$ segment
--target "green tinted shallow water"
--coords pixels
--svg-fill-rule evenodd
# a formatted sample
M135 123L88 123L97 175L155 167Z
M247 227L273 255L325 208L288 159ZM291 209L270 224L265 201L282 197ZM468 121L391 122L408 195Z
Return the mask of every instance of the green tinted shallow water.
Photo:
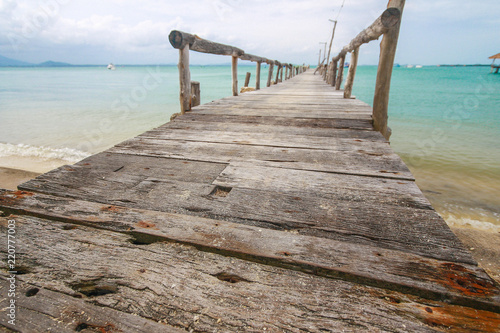
M424 67L422 68L395 68L393 72L389 113L389 125L392 129L391 145L407 164L415 175L419 185L438 211L450 222L474 224L478 221L485 221L500 225L500 75L489 74L489 67ZM360 99L372 105L376 67L362 66L358 70L353 93Z
M424 67L420 68L395 68L393 74L388 125L392 128L391 145L408 165L416 177L419 185L438 211L451 223L469 223L477 227L481 221L500 225L500 148L498 144L500 137L500 75L489 74L488 67ZM36 68L0 68L0 158L7 158L12 155L59 158L73 162L88 154L97 152L168 121L171 114L179 111L178 92L178 74L176 66L118 67L114 72L102 67ZM231 66L191 66L192 80L201 81L202 103L231 95ZM359 99L372 104L376 72L375 66L359 66L353 92ZM255 66L241 66L239 73L240 86L244 82L245 72L251 72L254 86ZM267 68L263 68L261 87L265 87Z

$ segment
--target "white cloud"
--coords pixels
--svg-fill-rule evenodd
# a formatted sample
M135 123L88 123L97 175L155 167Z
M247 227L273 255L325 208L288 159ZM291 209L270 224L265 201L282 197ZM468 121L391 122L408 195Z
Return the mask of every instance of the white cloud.
M167 1L163 0L109 0L105 1L91 0L84 1L66 0L0 0L0 55L17 55L20 60L57 54L64 47L80 48L97 52L107 52L111 50L129 62L139 61L137 54L141 53L140 62L176 62L176 52L171 52L167 34L174 28L197 34L204 38L239 47L250 53L286 61L316 63L320 42L329 42L333 24L327 20L338 17L342 0L204 0ZM472 39L474 35L481 36L486 31L498 31L499 24L498 11L500 4L497 0L474 2L463 0L422 0L417 2L407 1L403 21L399 54L416 58L427 43L442 48L434 51L446 55L451 46L473 44L478 48L478 38ZM360 31L373 22L385 8L387 1L373 0L347 0L340 16L332 53L336 53ZM361 63L377 63L376 47L371 45L362 53ZM14 52L12 36L18 37L18 50ZM454 30L463 32L461 36L453 35ZM72 59L54 59L68 62ZM491 43L490 39L481 44ZM445 24L447 31L441 29Z

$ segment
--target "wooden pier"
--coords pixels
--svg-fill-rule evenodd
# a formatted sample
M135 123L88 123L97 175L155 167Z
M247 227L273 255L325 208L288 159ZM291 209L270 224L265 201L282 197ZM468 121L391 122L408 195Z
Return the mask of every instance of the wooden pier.
M3 234L14 220L18 245L17 274L18 302L16 327L8 324L3 314L1 324L19 332L134 332L207 331L228 332L421 331L462 330L497 331L500 324L499 287L477 264L418 189L410 172L379 132L372 130L371 107L355 99L346 99L311 70L270 88L204 104L164 125L71 166L64 166L23 184L18 191L1 191L0 202ZM3 296L9 286L5 270L1 279ZM2 237L3 252L8 247Z
M400 5L387 11L327 65L321 66L321 75L300 66L247 54L242 50L177 31L171 32L171 42L179 51L181 113L170 122L77 163L58 168L19 186L19 191L0 190L0 228L5 237L0 237L3 269L0 278L1 305L0 326L1 332L444 332L498 332L500 328L500 288L477 263L422 194L408 168L392 150L388 142L387 105L394 52L404 0L391 0L389 4ZM384 34L374 108L350 96L355 72L355 64L349 69L346 92L339 89L346 52L358 53L360 41L375 39ZM200 105L200 83L191 81L189 69L189 50L232 56L232 96ZM238 95L237 59L257 62L256 91ZM269 63L268 88L260 89L260 63Z

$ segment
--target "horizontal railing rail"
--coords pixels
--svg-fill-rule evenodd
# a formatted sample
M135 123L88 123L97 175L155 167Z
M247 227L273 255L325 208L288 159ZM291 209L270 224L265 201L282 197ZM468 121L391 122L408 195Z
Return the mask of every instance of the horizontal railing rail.
M277 66L276 76L274 82L275 84L291 78L305 71L308 67L294 65L290 63L284 63L274 60L246 53L242 49L232 46L211 41L199 37L199 36L176 30L172 30L169 36L169 40L171 44L175 49L179 49L179 63L180 93L181 115L200 104L200 83L195 81L191 81L189 65L189 50L193 51L218 55L232 56L232 92L233 96L238 96L238 82L237 78L238 64L238 59L257 63L256 72L256 90L260 90L261 72L261 64L265 63L269 65L269 70L267 82L268 88L272 83L274 70L274 66ZM246 87L250 79L250 73L247 73L245 84Z

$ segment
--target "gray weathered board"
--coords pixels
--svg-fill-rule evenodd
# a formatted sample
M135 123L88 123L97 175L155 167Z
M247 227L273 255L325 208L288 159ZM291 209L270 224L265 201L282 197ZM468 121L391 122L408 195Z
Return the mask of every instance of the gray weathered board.
M20 186L20 191L0 191L0 209L6 218L0 219L2 232L6 235L7 219L15 219L20 245L18 258L19 324L22 332L40 332L46 326L54 331L111 332L169 332L174 330L231 332L420 331L462 330L495 331L500 327L500 292L497 284L478 265L416 186L412 174L383 137L372 129L370 107L356 99L345 99L310 71L264 90L206 103L166 124L70 166L58 168ZM2 318L0 323L11 330L17 329ZM4 272L0 287L7 288ZM2 252L6 252L6 240L2 237Z

